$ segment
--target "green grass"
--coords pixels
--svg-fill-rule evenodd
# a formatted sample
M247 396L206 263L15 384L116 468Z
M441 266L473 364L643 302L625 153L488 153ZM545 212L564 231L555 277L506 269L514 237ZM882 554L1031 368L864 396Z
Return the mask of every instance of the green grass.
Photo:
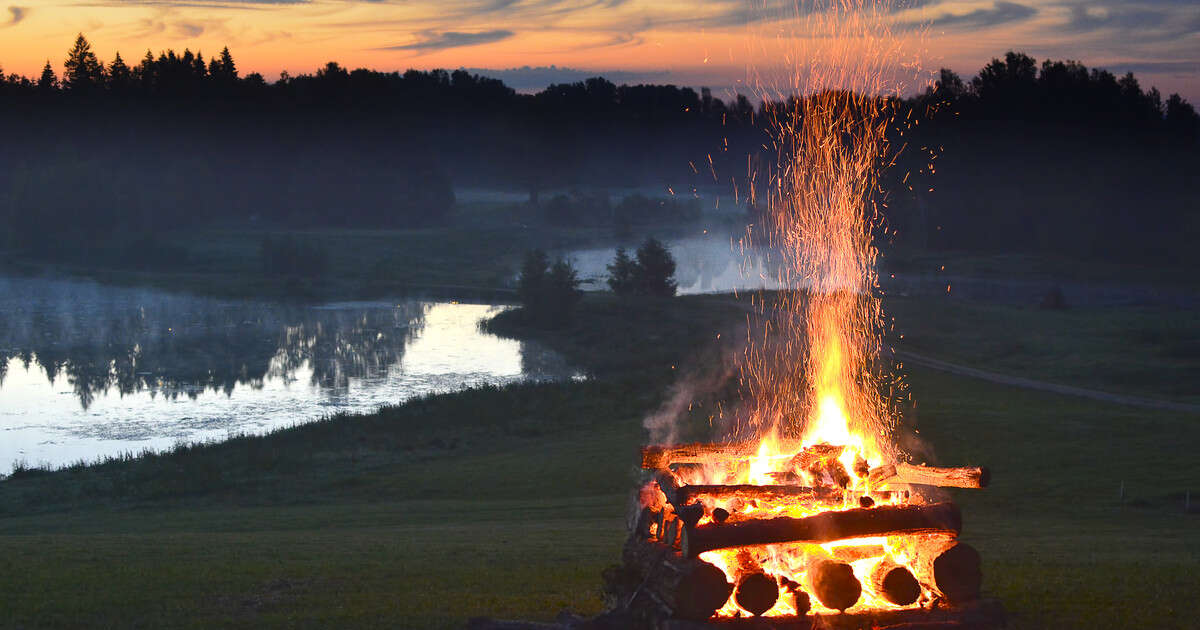
M636 452L643 439L641 424L681 379L718 372L745 313L728 299L696 298L629 303L598 295L587 299L571 327L548 333L523 330L510 315L492 328L543 339L597 376L589 382L489 388L422 399L369 416L338 418L269 435L46 474L31 473L0 484L0 627L460 627L472 615L549 620L565 608L588 614L600 610L600 570L618 559L629 493L638 478ZM1182 512L1183 492L1200 490L1200 423L1195 415L1136 409L997 385L912 367L907 376L918 404L909 421L930 460L950 464L989 464L994 484L984 492L953 491L964 512L964 538L979 547L985 559L985 590L1004 600L1017 628L1193 627L1194 567L1200 564L1200 515ZM1117 310L1078 315L1081 322L1129 317L1152 332L1165 320ZM1056 350L1085 357L1100 347L1086 336L1066 336ZM1058 314L1031 310L1019 326L1055 328ZM945 304L911 302L905 317L933 319ZM710 410L698 407L690 416L690 435L703 435ZM1006 330L999 315L974 331L985 340ZM950 332L945 351L969 345L969 331ZM1029 361L1045 358L1027 348Z
M887 312L895 319L894 341L897 347L981 369L1100 390L1190 402L1200 402L1200 317L1195 312L1159 307L1085 308L1046 310L1035 307L1004 306L947 299L893 298L886 299Z

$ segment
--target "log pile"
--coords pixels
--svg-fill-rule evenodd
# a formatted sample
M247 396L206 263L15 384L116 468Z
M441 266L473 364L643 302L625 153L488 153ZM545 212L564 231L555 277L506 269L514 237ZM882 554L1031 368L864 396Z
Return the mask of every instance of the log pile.
M643 507L622 557L628 584L616 603L639 612L633 616L655 627L662 625L648 619L706 622L717 613L759 616L781 604L801 617L817 605L822 614L853 609L848 615L893 610L968 607L979 599L981 578L979 553L958 539L963 520L957 506L949 502L928 503L913 494L914 486L985 488L991 480L989 470L981 467L939 468L898 463L870 469L865 461L845 459L843 447L823 445L796 450L796 455L780 462L788 470L770 475L781 483L769 485L715 485L684 482L703 479L702 467L744 467L757 452L750 444L685 444L643 448L642 465L653 472L650 494L660 497ZM775 574L767 560L767 545L802 559L793 573ZM772 516L771 508L801 506L817 510L804 517ZM854 608L864 600L879 608Z

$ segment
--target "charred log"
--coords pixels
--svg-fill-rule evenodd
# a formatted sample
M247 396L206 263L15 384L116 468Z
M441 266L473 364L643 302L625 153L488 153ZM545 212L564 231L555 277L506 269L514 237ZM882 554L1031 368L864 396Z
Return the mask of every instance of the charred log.
M869 478L872 487L889 483L917 484L944 487L973 488L977 489L987 487L990 482L990 470L985 467L971 467L941 468L898 463L899 464L880 466L870 471Z
M848 564L821 558L814 558L808 564L805 576L809 592L823 605L834 610L844 611L854 605L861 596L862 586L854 575L852 567Z
M733 585L728 582L723 572L715 566L702 560L685 558L663 544L630 539L625 545L623 559L626 565L634 568L642 580L642 587L634 594L634 598L644 595L663 608L668 615L683 619L700 621L707 619L725 604L733 590Z
M868 586L870 590L891 603L902 606L906 606L917 601L921 594L922 589L918 581L909 569L896 563L889 558L882 561L874 567L868 577Z
M908 533L958 533L961 529L961 514L956 505L949 503L939 503L925 506L884 506L827 512L804 518L791 518L785 517L720 524L709 524L696 527L684 532L682 548L685 555L692 558L708 550L746 546L798 542L821 543L850 538Z
M936 546L916 551L914 563L915 572L951 604L957 606L978 600L980 594L982 581L981 558L977 550L966 543L954 541L946 545Z
M816 488L786 485L757 485L741 484L739 485L689 485L678 488L674 493L682 504L690 503L703 497L715 500L737 499L779 502L791 502L797 499L809 499L823 501L840 501L843 495L842 490L831 488Z
M697 443L666 446L648 446L642 448L642 469L666 469L672 464L685 463L711 463L747 459L756 455L758 451L758 445L749 443ZM801 450L800 442L785 444L784 449Z
M772 608L778 599L779 595L779 587L775 579L761 572L756 572L745 576L739 581L734 597L737 604L742 608L756 616L761 615Z

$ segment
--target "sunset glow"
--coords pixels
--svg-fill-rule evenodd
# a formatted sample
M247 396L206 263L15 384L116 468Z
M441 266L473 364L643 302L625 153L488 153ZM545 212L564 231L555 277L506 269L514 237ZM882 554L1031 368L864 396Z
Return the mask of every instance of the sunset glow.
M6 73L36 74L48 59L57 68L75 33L84 32L105 62L119 51L126 60L137 60L147 51L191 49L209 55L229 45L243 72L259 72L271 80L285 70L291 74L309 73L332 59L345 66L392 70L465 67L497 76L520 90L536 90L552 82L572 81L600 73L619 83L653 82L712 86L717 94L747 92L747 67L762 68L759 52L769 56L773 50L747 51L747 30L762 35L788 15L790 3L779 0L723 0L715 2L600 0L589 2L502 2L470 0L404 2L248 0L228 2L141 2L104 0L94 3L24 1L0 12L0 65ZM910 2L892 15L894 29L923 29L929 34L922 59L927 70L947 65L968 77L993 57L1012 47L1040 58L1072 58L1119 73L1132 69L1146 83L1195 100L1200 94L1200 7L1184 3L1122 2L1059 3L1042 0L1020 2Z

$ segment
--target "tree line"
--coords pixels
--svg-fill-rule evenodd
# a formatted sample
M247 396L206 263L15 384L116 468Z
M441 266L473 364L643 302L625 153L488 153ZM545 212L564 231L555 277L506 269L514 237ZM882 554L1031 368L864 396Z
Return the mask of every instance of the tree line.
M762 197L770 169L770 121L796 100L754 103L742 94L725 101L708 91L670 85L617 85L598 77L522 95L494 79L458 70L384 72L329 63L314 72L268 81L258 73L242 73L228 48L208 58L198 51L146 53L135 64L118 55L101 61L81 33L59 67L49 61L38 77L0 74L0 132L17 151L0 152L0 218L7 245L46 258L119 259L138 266L179 257L155 244L156 233L216 223L281 227L409 227L443 223L454 207L456 185L527 189L533 217L550 225L598 226L697 218L699 186L737 190L739 198ZM1073 61L1037 60L1011 51L966 79L944 68L929 89L908 99L886 98L897 121L921 121L892 142L907 147L883 179L888 236L919 248L1061 251L1074 255L1161 258L1182 251L1181 236L1198 226L1186 180L1196 168L1200 117L1184 98L1143 88L1132 73L1120 76ZM589 190L613 186L653 186L685 193L669 204L633 197L612 205L605 197L541 195L547 189Z

